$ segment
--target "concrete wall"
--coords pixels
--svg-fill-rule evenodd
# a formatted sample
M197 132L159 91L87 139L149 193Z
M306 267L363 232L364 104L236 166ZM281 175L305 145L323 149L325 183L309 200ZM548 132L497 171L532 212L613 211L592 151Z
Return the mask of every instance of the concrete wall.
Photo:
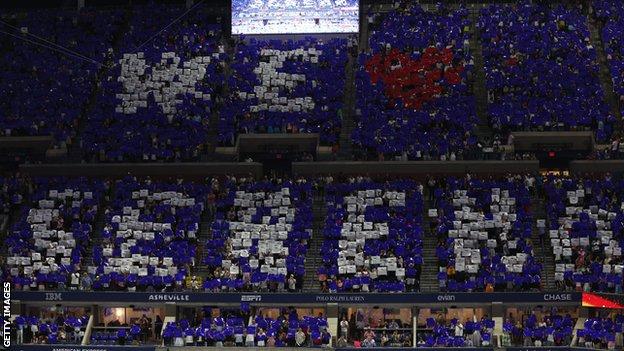
M564 131L560 132L554 131L552 132L548 131L546 132L513 132L514 140L514 147L516 151L542 151L559 150L564 151L568 150L581 151L591 151L594 147L594 139L593 132L589 131Z
M247 175L251 174L256 177L260 177L263 172L262 164L258 163L160 163L138 164L127 163L109 164L59 164L37 165L23 165L19 167L20 172L34 176L74 176L97 177L121 177L127 175L163 177L173 177L177 176L192 177L202 177L212 175L223 175L227 174L242 175Z
M0 149L22 149L41 150L45 150L49 148L53 140L52 136L21 136L19 137L0 137Z
M351 162L295 162L292 167L293 174L306 176L332 174L334 175L345 174L359 174L397 176L410 176L442 174L464 174L468 172L475 174L499 174L512 173L535 172L539 172L539 161L424 161L402 162L363 162L353 161Z
M330 174L335 175L346 175L355 174L390 177L423 177L427 175L462 175L466 173L482 175L503 175L507 173L522 173L529 172L534 173L540 170L539 161L438 161L386 162L347 161L343 162L293 162L292 167L293 175L318 176ZM19 167L19 172L35 176L75 176L98 177L119 177L127 175L162 177L184 176L188 178L230 174L237 175L252 175L257 178L263 176L263 164L255 162L248 163L238 162L218 162L216 163L142 163L64 164L26 164ZM582 160L570 162L569 169L571 173L581 174L588 173L624 173L624 160L606 160L602 161Z
M608 172L615 173L619 173L624 172L624 160L597 160L593 161L589 160L580 160L578 161L571 161L569 167L571 173L581 174L588 173L604 173Z

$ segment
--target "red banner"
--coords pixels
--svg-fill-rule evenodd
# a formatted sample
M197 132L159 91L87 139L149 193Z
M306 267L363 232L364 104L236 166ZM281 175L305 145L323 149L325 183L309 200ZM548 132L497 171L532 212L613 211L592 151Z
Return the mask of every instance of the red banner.
M618 309L624 309L624 305L608 297L590 293L583 293L582 298L582 306L585 307L605 308Z
M366 62L366 68L372 83L377 84L381 79L383 83L386 96L393 101L402 100L406 108L420 110L423 104L436 98L443 94L445 87L459 84L461 80L461 74L465 68L461 65L453 66L454 53L449 47L441 50L429 46L418 60L414 60L407 54L394 49L387 53L378 53Z

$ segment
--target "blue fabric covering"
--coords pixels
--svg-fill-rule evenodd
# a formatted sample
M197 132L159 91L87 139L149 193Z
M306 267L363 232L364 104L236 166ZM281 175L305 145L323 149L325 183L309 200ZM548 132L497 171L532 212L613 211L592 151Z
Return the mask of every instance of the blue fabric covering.
M228 83L231 93L220 113L218 142L223 145L234 145L237 134L246 133L319 133L321 144L332 145L337 143L341 125L338 112L342 107L345 66L347 62L346 39L333 39L326 41L309 37L299 41L290 40L286 41L273 40L269 41L259 41L250 37L247 43L242 43L237 46ZM280 97L291 99L311 97L315 104L314 108L306 112L300 111L287 112L265 110L251 113L250 108L259 104L259 98L241 99L240 93L255 94L254 86L261 86L260 78L253 72L264 58L260 55L264 49L274 49L283 51L301 49L305 50L314 49L322 51L317 64L303 60L301 55L294 55L286 60L278 72L305 75L305 83L296 85L293 89L280 88Z
M387 14L379 27L372 32L369 40L371 52L360 55L356 72L357 106L361 111L352 137L355 144L363 148L388 155L399 155L404 152L412 159L422 159L427 155L435 159L452 151L466 150L476 145L476 138L470 136L470 132L476 124L475 99L472 94L467 80L472 71L473 61L468 45L471 35L466 31L470 24L468 12L464 7L454 10L437 4L438 13L426 12L417 4L412 4L404 11L398 10ZM444 75L432 88L435 92L423 92L423 94L434 94L434 98L427 101L415 91L407 96L412 100L416 100L419 106L405 107L406 101L392 99L386 92L382 82L373 83L371 73L371 59L380 54L382 59L391 60L391 65L409 66L408 59L391 59L390 48L408 56L410 60L421 62L428 51L448 50L453 60L442 63L427 65L425 71L428 76ZM416 74L415 69L407 69L407 74ZM391 84L401 84L398 77ZM411 85L405 85L402 89L412 89ZM388 75L394 68L389 68L390 72L379 72ZM385 70L376 63L377 69Z
M212 238L206 243L204 259L204 264L213 269L220 269L225 258L241 268L239 274L226 274L226 276L209 276L204 283L204 289L214 291L224 290L229 291L240 291L244 288L251 288L258 289L270 282L279 283L286 283L287 275L261 272L260 265L256 268L250 266L249 261L253 258L258 258L258 246L260 239L253 239L251 246L247 249L250 257L235 257L228 249L228 245L233 237L234 232L230 230L230 221L242 221L242 217L228 217L228 213L233 214L241 208L233 204L237 191L274 193L279 192L284 188L288 188L290 193L291 205L282 207L291 207L295 209L294 220L285 240L280 240L283 246L289 249L287 257L280 254L264 255L264 257L272 256L275 260L284 258L288 275L292 274L300 279L305 273L305 256L307 252L307 241L310 237L310 230L312 226L312 189L310 183L301 183L288 180L281 184L277 184L267 181L239 184L230 181L224 185L227 190L226 197L217 202L216 220L212 223ZM257 202L255 213L252 217L250 223L261 224L264 216L271 216L270 224L276 224L279 217L271 214L271 208Z
M392 257L402 260L401 266L406 269L405 278L410 278L418 280L423 260L422 256L423 234L422 221L423 201L422 194L416 191L418 184L413 181L406 180L389 182L385 184L370 182L331 184L326 187L327 214L323 231L324 241L321 247L321 255L323 259L323 265L319 268L318 273L327 276L328 290L341 292L359 290L364 285L369 285L369 291L386 292L402 292L406 290L406 285L404 279L398 280L393 271L389 272L387 276L383 278L371 279L368 270L365 274L360 268L357 273L339 274L338 261L340 249L339 242L343 225L349 215L344 199L345 196L357 195L357 191L370 190L406 191L405 206L389 206L387 200L384 205L367 206L364 216L366 221L377 223L388 223L389 233L386 237L382 236L378 239L366 239L365 243L359 245L359 249L363 254L365 260L370 260L371 256ZM379 264L372 264L370 269L376 268Z
M76 134L82 108L86 103L96 79L98 64L92 60L103 62L106 54L111 46L112 33L117 29L117 19L122 17L123 10L94 10L86 8L77 13L71 10L60 10L48 9L31 11L27 14L14 14L3 12L10 24L19 30L6 26L6 30L12 34L22 37L19 28L26 28L28 33L53 43L46 46L57 44L88 58L83 60L73 55L65 55L49 49L34 45L28 41L43 42L32 36L24 36L24 40L8 37L0 43L0 63L3 68L0 72L0 95L3 97L0 102L0 135L14 136L27 135L52 135L58 145L69 143Z
M509 284L515 289L527 290L540 288L542 264L536 261L533 255L533 249L529 240L532 232L533 218L530 207L531 203L531 197L528 189L521 180L505 181L496 181L476 179L457 179L451 178L446 181L447 187L443 189L439 188L435 190L435 201L438 212L439 219L436 225L436 232L439 242L436 251L440 267L444 268L446 272L440 272L438 276L444 288L449 291L483 291L488 283L496 290L505 290ZM478 240L481 259L478 273L458 272L452 277L447 276L446 269L450 267L455 268L455 259L456 255L453 237L449 237L449 230L454 229L454 221L463 221L455 217L455 210L462 210L453 204L454 193L459 190L467 190L467 197L475 199L474 205L470 205L472 212L483 213L486 221L493 218L491 210L493 188L509 191L509 197L515 198L516 202L515 208L516 220L512 222L510 230L505 240L500 237L502 228L493 228L485 229L488 234L488 239L495 239L497 244L497 248L487 247L485 241ZM503 256L514 255L518 253L527 254L527 259L522 268L522 273L509 271L506 266L501 260ZM516 241L516 248L507 248L507 241Z
M559 230L559 219L570 216L566 212L566 207L571 206L567 200L569 191L584 190L584 196L579 198L579 203L575 205L581 207L587 212L581 212L572 223L570 229L566 228L566 237L571 240L572 257L562 257L557 263L574 263L574 271L567 270L564 274L564 284L569 288L574 288L578 283L582 286L588 283L593 292L616 292L622 289L624 274L611 271L603 271L603 264L617 265L622 263L622 257L607 255L605 248L609 246L615 246L624 247L624 213L620 205L624 199L624 181L608 175L602 178L594 179L574 179L549 177L545 183L544 188L548 201L546 210L549 220L551 230ZM598 233L597 220L604 221L609 224L613 236L607 241L603 241ZM579 243L581 239L587 241L587 245ZM605 210L605 214L599 214L598 210ZM609 218L606 213L613 213Z
M69 284L69 274L84 268L82 259L86 252L92 232L98 207L104 188L104 182L82 178L37 178L33 179L34 185L34 191L28 200L28 206L23 209L18 221L14 223L6 241L11 256L22 257L32 257L33 253L41 253L41 261L51 258L58 267L57 271L52 269L47 274L35 269L32 275L24 274L23 268L18 270L17 274L10 273L8 268L20 268L18 267L7 267L6 273L18 278L17 282L23 286L35 281L40 285L55 287L59 284ZM47 229L68 232L72 232L76 247L71 248L70 264L65 264L60 261L64 254L48 255L47 248L33 239L33 234L36 230L34 226L39 225L31 215L30 209L42 209L40 201L53 199L49 194L52 190L64 194L66 190L72 190L76 197L58 198L54 199L53 209L54 213ZM58 244L61 239L55 234L46 240ZM92 192L92 199L84 198L84 192Z
M85 316L77 317L72 315L66 316L60 315L53 319L48 318L44 319L36 316L29 316L19 315L15 317L14 321L21 329L29 328L33 325L37 326L39 335L45 336L47 344L74 344L76 339L75 337L76 329L85 329L89 320L89 316ZM61 332L67 329L73 330L69 332Z
M614 87L614 92L621 102L624 97L624 47L622 44L621 34L624 29L624 8L620 2L616 0L598 0L593 2L593 8L595 9L596 17L600 19L604 24L601 35L604 44L608 62ZM624 105L620 104L622 110L624 114Z
M599 77L599 69L596 51L589 41L590 34L586 24L586 17L576 8L567 8L563 5L533 5L526 1L517 6L493 5L482 10L479 26L482 30L487 87L492 99L488 109L491 123L495 128L503 131L518 130L562 130L590 128L595 131L597 140L606 141L612 132L614 117L610 115L608 105L604 103L604 96Z
M577 330L577 336L582 338L586 341L590 341L595 344L613 342L615 341L616 333L620 333L624 332L624 315L620 314L614 314L613 316L604 318L590 318L585 321L584 328Z
M138 276L134 274L110 272L106 273L104 268L108 266L109 258L102 255L102 246L94 246L94 263L98 264L94 284L105 289L107 285L113 288L119 285L124 286L133 282L139 291L147 288L162 289L172 289L175 282L184 283L188 272L187 267L193 263L196 252L196 242L187 236L189 231L198 232L200 219L208 189L206 185L188 182L139 181L132 177L128 177L115 183L115 193L106 216L107 227L111 228L111 237L108 241L113 245L112 258L122 257L121 247L127 245L131 254L138 254L144 256L155 257L159 259L158 266L148 265L148 276ZM118 234L119 224L112 221L113 217L123 215L123 207L129 207L139 209L138 201L145 201L145 207L141 209L137 220L142 222L165 223L171 224L171 229L154 230L154 240L142 238L130 244L131 239ZM138 196L140 190L147 190L151 197L154 193L174 191L186 197L195 199L195 205L189 206L175 206L168 200L158 200L133 197L133 193ZM174 266L178 268L178 273L161 276L155 275L155 267L162 268L162 260L165 256L172 258Z
M211 56L211 62L206 65L206 76L196 84L195 91L211 95L211 99L196 98L193 94L181 94L175 98L180 102L175 104L177 111L171 116L165 115L162 108L155 102L153 93L149 94L147 108L139 108L136 114L115 113L115 109L121 102L117 94L134 92L124 87L118 79L121 74L121 65L117 64L107 71L101 82L102 87L95 106L89 114L87 126L83 135L83 143L89 159L93 160L114 162L118 161L197 160L199 153L208 141L208 126L210 117L213 112L217 91L223 84L223 74L220 66L227 54L219 53L218 42L221 36L220 25L211 24L206 20L212 18L204 6L196 7L179 23L164 30L155 38L138 50L137 47L185 11L184 6L151 4L147 6L138 6L134 8L129 30L125 32L115 59L120 60L125 53L143 52L147 64L152 67L161 63L161 55L166 52L174 52L180 59L179 66L197 56ZM148 67L143 78L152 73Z

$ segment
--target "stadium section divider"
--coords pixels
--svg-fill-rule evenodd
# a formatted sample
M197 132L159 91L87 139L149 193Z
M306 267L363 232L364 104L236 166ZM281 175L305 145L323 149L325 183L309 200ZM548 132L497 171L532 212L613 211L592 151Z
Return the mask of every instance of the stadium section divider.
M556 303L581 306L582 294L578 292L546 292L524 293L520 292L480 293L404 293L400 294L386 293L377 293L361 294L351 293L329 294L262 293L224 293L202 292L121 292L99 291L90 292L78 291L47 292L43 291L13 291L13 297L14 301L29 302L54 302L58 303L73 302L106 303L114 302L125 303L152 303L159 304L166 303L195 304L238 304L242 303L275 305L296 304L320 305L328 303L359 304L446 304L486 304L498 302L509 305L531 303Z

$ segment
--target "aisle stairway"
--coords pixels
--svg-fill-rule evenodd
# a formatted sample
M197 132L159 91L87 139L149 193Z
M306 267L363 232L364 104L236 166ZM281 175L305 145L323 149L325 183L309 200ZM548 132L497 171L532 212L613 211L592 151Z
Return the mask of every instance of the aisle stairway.
M223 155L216 155L215 150L218 145L219 123L219 112L224 103L224 99L229 95L229 79L231 75L231 59L234 55L235 47L226 40L223 40L223 44L228 57L223 68L224 83L222 87L221 96L215 96L215 105L209 117L209 125L207 139L208 141L206 149L202 156L202 161L232 161L232 159L228 159L228 157Z
M360 28L359 47L360 51L365 51L368 49L369 41L369 31L368 14L372 6L369 6L367 10L360 14Z
M340 147L339 156L341 160L351 160L352 156L352 140L351 135L355 126L354 119L356 100L355 73L357 58L352 56L350 52L348 55L348 61L345 70L345 81L342 114L342 121L341 130L339 138L339 143Z
M110 205L112 197L114 193L116 183L112 182L109 191L104 193L100 202L98 206L98 210L96 214L94 224L92 229L92 233L87 250L84 256L82 261L84 266L91 265L95 265L93 261L93 248L97 246L101 247L103 241L102 236L103 230L106 224L106 218L105 214L106 208Z
M26 210L25 209L23 204L18 206L13 206L6 219L5 230L4 232L0 233L2 240L0 244L0 257L7 257L9 250L6 239L10 234L14 225L21 219L22 211Z
M533 224L531 240L533 244L534 252L539 261L543 263L542 280L542 286L545 291L556 291L555 280L555 266L552 248L547 232L548 222L546 225L546 229L545 236L541 239L537 225L537 220L547 218L544 199L533 197L531 207L534 220Z
M208 241L212 239L212 235L211 226L214 219L214 216L209 213L208 209L205 209L201 216L199 226L199 232L197 236L197 249L195 263L195 267L193 270L193 274L197 275L202 278L202 282L206 276L211 269L203 264L205 256L205 248Z
M319 292L319 286L317 270L322 264L321 247L323 240L323 234L324 220L327 211L323 195L317 194L314 196L313 211L313 231L311 240L310 240L306 257L305 268L305 276L303 286L303 290L309 292Z
M607 103L613 116L615 116L618 122L614 129L619 131L622 127L622 116L618 98L614 92L614 88L612 79L604 48L604 44L600 34L602 29L599 24L590 17L588 20L588 28L590 31L590 39L596 50L599 67L599 77L604 93L605 103Z
M424 262L422 268L420 284L420 292L426 293L429 292L439 292L439 282L437 277L438 271L438 261L436 255L436 244L435 233L429 231L431 219L427 215L427 209L433 208L433 203L427 200L425 203L425 214L423 224L423 228L425 235L423 247L423 258Z
M87 125L90 113L96 105L101 86L100 82L109 72L116 63L113 56L109 55L106 60L96 73L89 97L82 109L77 130L76 136L72 143L67 150L66 162L73 163L81 163L84 159L84 147L82 139L82 135ZM113 35L111 46L114 52L117 52L124 34L130 29L130 18L132 15L132 9L128 6L125 11L123 17L117 30Z
M482 5L474 4L470 8L470 16L471 22L470 31L472 35L470 42L470 51L474 58L474 63L472 81L473 93L475 98L476 112L479 122L474 131L475 135L481 140L486 139L491 141L493 137L493 130L489 124L489 120L487 112L488 99L488 95L486 83L486 78L482 45L480 29L478 25L479 18Z

